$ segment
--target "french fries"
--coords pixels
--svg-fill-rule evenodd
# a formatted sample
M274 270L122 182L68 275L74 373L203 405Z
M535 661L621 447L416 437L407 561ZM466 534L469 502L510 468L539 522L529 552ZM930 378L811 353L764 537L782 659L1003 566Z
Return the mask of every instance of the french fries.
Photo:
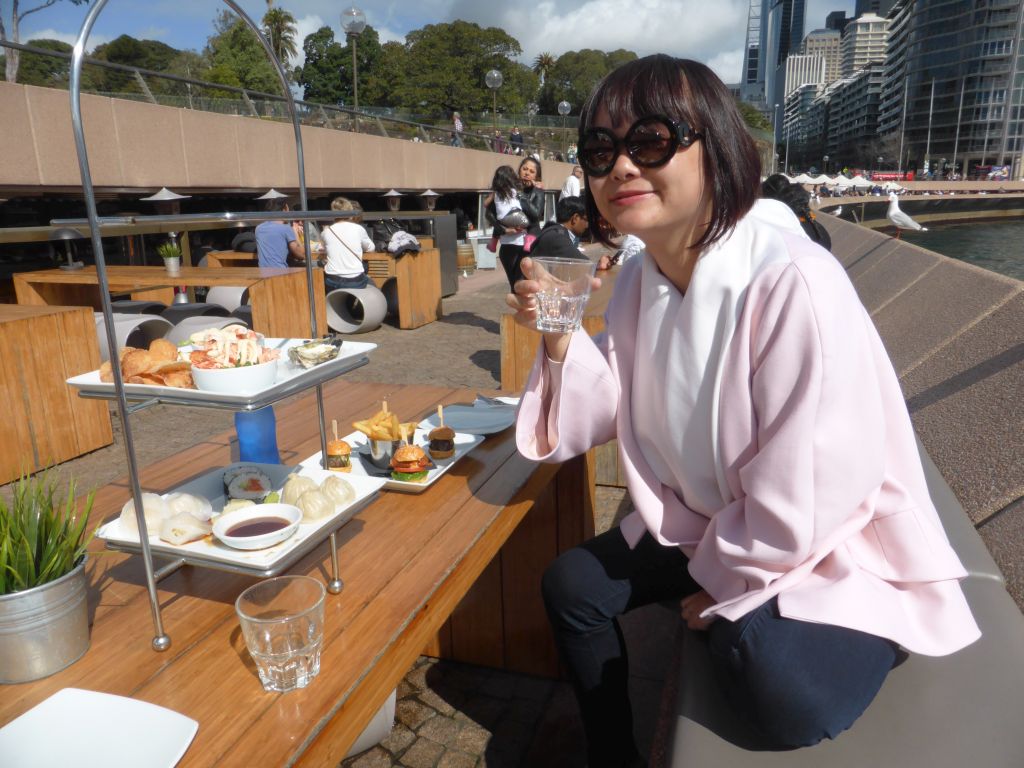
M365 420L352 423L353 428L364 434L370 439L382 441L389 441L400 440L403 426L408 434L414 434L416 423L400 423L396 414L392 411L382 410Z

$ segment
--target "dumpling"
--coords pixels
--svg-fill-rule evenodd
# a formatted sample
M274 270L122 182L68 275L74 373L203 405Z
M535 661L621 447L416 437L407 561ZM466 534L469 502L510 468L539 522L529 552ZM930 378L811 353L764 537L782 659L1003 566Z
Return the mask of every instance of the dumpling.
M298 475L291 475L286 482L282 491L282 503L296 506L300 496L307 491L316 490L317 486L315 482L309 477Z
M181 492L168 495L165 500L172 515L186 513L201 521L207 521L212 517L213 511L209 500L201 496Z
M295 505L303 512L303 521L307 522L319 520L333 513L336 505L325 494L318 490L310 490L301 494Z
M162 540L174 545L179 545L202 538L211 532L212 526L209 522L200 520L187 512L181 512L171 517L164 519L160 527L159 535Z
M336 505L346 504L352 501L355 497L355 491L351 483L338 476L331 476L324 481L320 487L320 491L332 501Z
M161 496L153 493L142 493L142 500L145 521L149 535L157 534L164 519L170 516L167 504ZM128 535L139 536L138 526L133 499L129 499L122 508L120 519L121 531Z
M232 499L227 502L223 508L222 513L227 513L243 508L256 505L254 501L247 499Z

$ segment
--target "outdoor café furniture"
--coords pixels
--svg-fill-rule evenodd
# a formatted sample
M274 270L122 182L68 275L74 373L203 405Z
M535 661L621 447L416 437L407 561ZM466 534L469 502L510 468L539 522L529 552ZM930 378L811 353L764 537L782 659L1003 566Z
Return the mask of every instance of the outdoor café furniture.
M80 400L64 382L68 377L100 367L100 360L93 310L82 307L36 307L0 304L0 381L5 401L5 439L0 442L0 483L7 483L25 473L31 473L50 465L68 460L110 444L113 438L108 410L105 403Z
M281 695L264 692L242 638L233 602L255 577L185 566L156 583L164 624L172 642L167 652L155 653L150 646L152 624L141 556L110 551L99 554L103 542L93 541L88 569L94 613L90 649L81 660L49 678L7 688L0 700L0 724L6 723L59 690L69 686L123 695L165 706L198 721L198 734L178 765L182 766L335 766L421 653L536 675L556 676L558 664L539 592L540 572L555 556L593 533L593 493L582 457L560 466L527 461L516 451L514 428L492 435L418 496L384 490L337 533L342 593L327 596L322 670L307 688ZM336 381L324 387L325 414L343 425L377 411L382 396L403 419L416 420L433 412L438 403L473 402L474 390ZM233 434L224 433L141 470L142 488L163 493L195 476L233 460ZM277 405L278 440L283 462L293 465L320 450L320 432L311 394ZM116 517L130 493L124 477L97 491L91 524ZM331 571L329 552L318 546L288 571L325 580Z
M230 267L240 267L244 266L253 267L258 266L258 261L257 254L253 252L227 251L211 251L206 254L207 266L211 268Z
M110 292L130 295L132 299L158 300L171 305L175 286L212 286L224 285L248 287L253 314L253 329L269 337L280 338L309 338L311 334L306 270L302 268L271 268L245 267L228 270L193 267L182 267L178 275L169 275L163 267L108 266L106 270ZM24 305L49 305L101 307L97 274L93 266L73 271L57 269L16 273L13 278L18 303ZM313 270L314 290L318 333L326 333L326 318L322 271Z
M374 330L380 326L387 312L387 302L383 293L375 285L369 284L363 288L344 288L333 290L326 295L327 322L330 329L343 334L350 334L368 332Z
M155 340L166 336L174 329L174 323L166 317L148 314L114 313L112 317L117 348L130 347L145 349ZM110 359L109 344L106 332L106 321L102 312L94 312L95 324L95 336L98 342L101 360L106 361ZM84 373L89 369L83 369L76 373Z
M370 280L387 296L389 310L397 312L399 327L403 329L414 329L435 321L442 316L441 295L440 251L435 248L425 248L417 253L407 252L397 256L383 252L369 252L362 254Z

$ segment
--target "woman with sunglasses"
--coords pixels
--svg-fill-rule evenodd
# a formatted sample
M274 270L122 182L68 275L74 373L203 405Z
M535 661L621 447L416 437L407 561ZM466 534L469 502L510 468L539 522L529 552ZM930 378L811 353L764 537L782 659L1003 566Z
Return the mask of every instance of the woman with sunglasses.
M931 502L899 384L878 335L842 268L828 253L807 239L791 211L778 201L758 200L759 156L729 91L707 67L691 61L655 56L625 64L600 83L580 116L578 160L586 175L586 201L592 229L606 244L620 233L639 236L647 250L621 267L602 336L547 333L523 395L517 422L517 446L527 458L559 462L616 438L634 510L619 526L561 555L546 571L541 588L557 644L568 666L583 718L590 767L642 765L633 740L626 651L616 616L648 603L681 598L681 613L690 629L707 631L716 677L739 718L768 746L795 747L834 737L859 718L905 650L935 656L950 654L974 641L980 634L957 582L966 573L949 545ZM529 258L508 302L523 324L534 325L537 281Z

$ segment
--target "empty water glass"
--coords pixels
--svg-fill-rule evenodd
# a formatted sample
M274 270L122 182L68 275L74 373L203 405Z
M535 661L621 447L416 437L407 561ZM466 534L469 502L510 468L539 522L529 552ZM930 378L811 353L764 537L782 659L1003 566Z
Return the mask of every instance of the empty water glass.
M325 588L319 580L304 576L282 576L263 581L248 588L237 599L236 608L247 647L255 663L264 689L268 691L284 692L306 687L319 672L323 635Z
M578 330L581 326L584 309L589 297L596 265L588 259L575 259L548 257L532 258L534 269L534 279L541 284L536 296L536 326L539 331L564 333Z

